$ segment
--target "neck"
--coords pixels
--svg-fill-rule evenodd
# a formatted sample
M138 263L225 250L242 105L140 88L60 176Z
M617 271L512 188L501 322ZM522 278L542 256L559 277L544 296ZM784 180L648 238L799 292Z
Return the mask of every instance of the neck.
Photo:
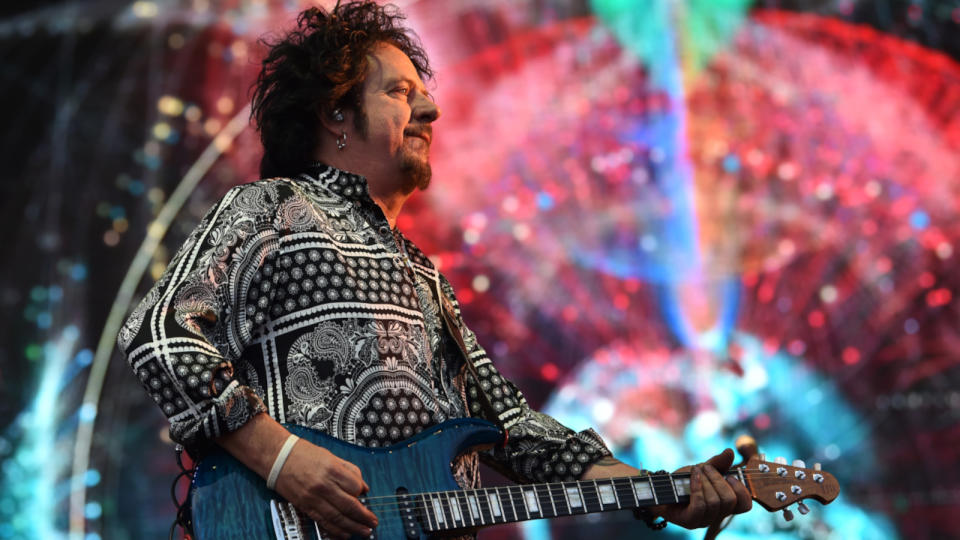
M371 188L371 197L374 201L382 210L392 230L396 228L396 221L404 203L410 194L404 194L399 192L395 192L384 194L375 193Z
M389 171L368 160L361 159L353 153L346 153L337 151L316 156L319 161L338 169L362 176L366 179L370 196L383 212L391 228L395 228L397 218L405 202L412 193L403 191L403 183L396 171Z

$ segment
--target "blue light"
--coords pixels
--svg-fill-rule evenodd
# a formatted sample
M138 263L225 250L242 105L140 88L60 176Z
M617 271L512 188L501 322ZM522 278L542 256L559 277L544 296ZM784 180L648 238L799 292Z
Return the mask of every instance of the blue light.
M98 519L102 514L102 508L99 502L91 501L86 504L84 508L84 514L87 519Z
M85 535L84 540L101 540L101 537L98 533L94 532L90 532Z
M97 412L96 406L90 403L86 403L79 408L78 412L78 416L81 422L92 422L96 418Z
M52 285L48 290L48 297L51 302L59 302L63 297L63 289L58 285Z
M906 333L912 335L916 333L919 329L919 325L917 321L912 318L908 318L904 323L904 329Z
M145 190L145 186L143 182L139 180L131 180L128 186L128 190L132 195L137 196L143 194Z
M52 321L52 316L50 312L46 311L40 312L37 316L36 323L39 329L47 329L51 327Z
M75 356L74 360L79 366L84 367L89 366L92 362L94 355L92 350L88 349L82 349Z
M925 212L921 210L916 210L910 214L909 221L913 228L918 230L922 230L928 227L930 223L930 219L929 215Z
M90 469L86 471L84 477L84 481L86 486L91 487L95 486L99 483L101 479L101 475L98 470L94 469Z
M63 338L70 341L76 341L79 337L80 333L78 328L72 324L65 327L63 331Z
M77 281L82 281L86 279L88 272L86 265L82 263L77 263L71 266L70 273L71 278Z
M545 192L539 192L536 197L536 204L540 210L547 210L551 209L554 205L554 201L553 197L549 194Z
M725 172L732 173L737 173L740 169L740 161L738 157L734 154L728 154L723 160L723 168Z

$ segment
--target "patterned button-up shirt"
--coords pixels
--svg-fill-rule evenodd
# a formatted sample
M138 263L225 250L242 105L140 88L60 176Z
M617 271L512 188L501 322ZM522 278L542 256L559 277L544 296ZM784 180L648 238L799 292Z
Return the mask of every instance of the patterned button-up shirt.
M216 437L238 429L257 413L266 412L276 420L306 426L358 445L379 446L394 444L446 419L469 416L485 417L509 428L509 444L484 455L495 467L522 482L578 479L587 466L609 452L593 430L576 433L529 407L519 389L502 377L464 323L451 285L413 243L391 230L385 216L369 195L365 178L325 166L318 166L298 177L263 180L235 187L214 205L176 254L164 274L129 317L119 334L119 345L140 381L170 421L172 438L199 453ZM456 476L463 487L477 485L476 455L468 455L456 464ZM467 359L442 325L441 303L448 307L467 347ZM479 383L462 368L465 360L473 363L481 379ZM481 406L478 392L485 393L494 411Z

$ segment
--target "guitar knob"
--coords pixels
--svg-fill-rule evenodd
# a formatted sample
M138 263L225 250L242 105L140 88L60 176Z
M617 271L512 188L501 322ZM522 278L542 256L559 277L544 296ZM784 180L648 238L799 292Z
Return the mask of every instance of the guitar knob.
M801 503L798 503L798 511L799 511L801 515L805 515L809 513L809 509L803 502L799 502Z
M778 457L775 459L775 463L780 464L786 464L787 462L786 458L782 457Z
M794 514L788 509L784 509L783 512L783 516L786 521L792 521L794 517Z
M797 459L793 461L792 466L799 468L806 468L805 463L803 460Z

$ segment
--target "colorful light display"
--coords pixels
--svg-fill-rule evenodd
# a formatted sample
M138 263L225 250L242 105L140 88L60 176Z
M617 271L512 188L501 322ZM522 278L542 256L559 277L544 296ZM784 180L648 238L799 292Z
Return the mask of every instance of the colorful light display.
M881 31L834 18L727 1L457 2L423 0L402 4L439 69L434 90L445 113L435 130L434 188L412 199L399 224L452 279L478 338L531 400L574 427L596 426L625 459L659 470L703 459L749 431L768 454L821 462L842 481L841 499L790 523L759 510L735 520L725 538L918 538L947 536L959 527L960 471L953 465L960 409L956 259L960 178L960 64L941 53ZM0 377L9 400L0 448L7 491L0 496L0 538L115 538L165 535L174 514L167 490L176 470L162 420L112 350L116 324L213 199L233 184L254 179L259 144L244 118L261 33L286 27L300 3L241 1L226 7L198 0L175 6L137 0L117 12L83 13L75 5L0 22L0 44L18 37L33 51L59 51L58 69L28 77L29 55L4 73L57 105L48 130L28 123L30 108L15 112L6 142L33 157L14 161L23 180L9 194L24 207L3 217L19 249L32 254L44 269L5 268L3 294L11 335ZM633 537L642 526L619 517L490 530L485 538ZM906 19L950 24L958 9L905 13ZM855 15L859 2L838 2L833 15Z

